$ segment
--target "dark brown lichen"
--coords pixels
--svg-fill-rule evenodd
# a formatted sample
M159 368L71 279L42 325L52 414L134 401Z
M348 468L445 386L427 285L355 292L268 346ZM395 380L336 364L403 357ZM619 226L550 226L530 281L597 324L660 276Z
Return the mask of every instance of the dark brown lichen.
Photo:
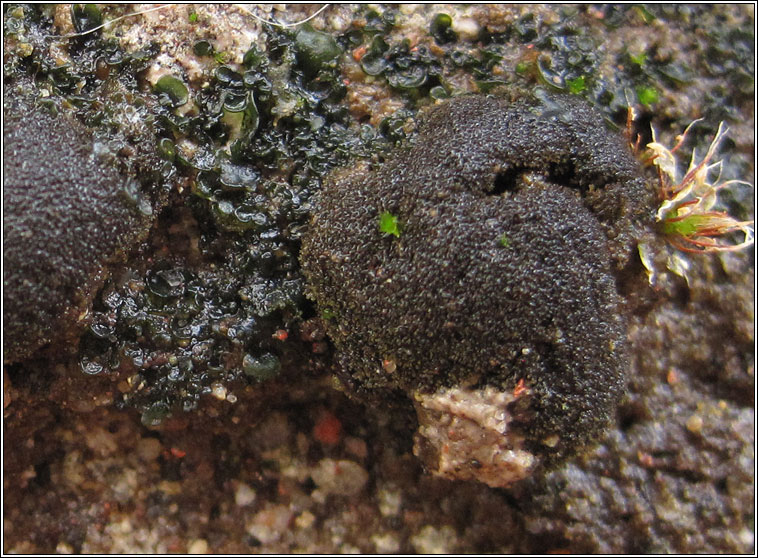
M583 102L569 97L544 97L539 101L513 103L492 97L471 96L454 99L432 110L422 123L414 145L402 147L377 171L343 172L327 183L300 256L313 298L328 315L328 331L337 348L345 382L356 394L397 390L414 394L423 424L422 408L439 408L424 399L437 391L444 400L463 397L478 402L496 400L481 391L491 386L511 395L489 410L511 415L508 433L513 451L524 449L550 460L569 454L596 437L607 424L622 393L627 362L622 301L617 287L630 263L635 240L652 206L635 162L619 137L607 132L602 117ZM396 216L400 234L391 236L379 228L382 214ZM443 413L451 423L471 418L445 403Z
M62 112L55 117L21 95L6 98L4 104L3 173L3 264L4 362L11 362L27 358L44 345L63 338L71 326L83 318L96 289L106 277L109 265L124 257L125 253L146 230L165 197L151 168L158 165L153 155L139 154L140 146L97 138L73 116Z

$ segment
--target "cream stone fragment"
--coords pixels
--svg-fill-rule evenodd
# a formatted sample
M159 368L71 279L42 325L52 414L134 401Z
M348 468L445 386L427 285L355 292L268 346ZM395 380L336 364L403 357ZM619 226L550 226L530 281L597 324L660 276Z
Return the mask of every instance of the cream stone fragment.
M540 461L531 453L523 449L524 437L508 423L513 420L506 406L517 399L511 394L489 387L482 389L455 388L442 388L431 394L414 393L414 402L419 420L419 428L415 438L414 452L434 474L450 479L477 480L493 487L503 487L529 476Z

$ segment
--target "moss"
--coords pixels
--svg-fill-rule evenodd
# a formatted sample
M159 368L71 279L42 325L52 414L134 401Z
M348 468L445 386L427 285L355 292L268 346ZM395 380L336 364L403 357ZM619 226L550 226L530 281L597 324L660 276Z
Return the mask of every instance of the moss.
M653 104L657 102L659 98L659 93L655 88L651 87L638 87L636 90L638 100L641 104L647 108L649 108L651 104Z
M381 232L390 235L400 238L400 226L399 222L398 217L388 212L382 212L379 217L379 228Z
M561 97L543 97L540 102L509 104L494 98L472 96L454 99L433 110L421 125L412 148L402 147L376 172L341 174L326 185L303 245L301 260L313 299L338 317L327 324L347 380L358 395L377 390L429 391L459 383L513 390L521 379L532 393L519 418L529 437L531 450L544 454L568 454L595 437L610 420L623 389L626 360L624 319L616 283L633 256L634 240L650 217L652 205L635 163L620 138L602 132L602 118L579 101ZM402 236L391 244L375 223L386 210L405 224ZM397 366L391 374L381 364L389 359ZM504 234L508 249L502 249Z

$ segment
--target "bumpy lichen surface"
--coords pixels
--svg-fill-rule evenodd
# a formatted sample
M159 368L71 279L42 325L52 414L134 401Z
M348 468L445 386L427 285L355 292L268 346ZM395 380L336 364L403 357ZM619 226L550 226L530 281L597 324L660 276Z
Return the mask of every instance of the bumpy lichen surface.
M250 313L272 294L280 280L299 279L298 247L323 177L348 157L381 161L387 144L409 136L418 111L436 100L469 92L529 92L536 86L574 91L622 126L630 102L641 114L635 132L648 135L650 122L668 143L694 118L703 117L688 139L703 154L722 119L730 126L723 178L751 177L754 165L754 8L745 4L485 5L331 5L310 23L333 37L344 53L305 77L294 29L264 27L234 4L164 4L149 13L113 20L143 8L126 4L100 4L105 29L77 38L56 37L90 26L94 4L78 6L72 26L70 5L3 4L4 80L34 79L33 92L78 113L78 119L108 137L114 116L154 129L181 180L140 251L134 251L93 300L90 328L75 328L70 352L55 351L5 367L4 466L4 551L10 553L433 553L753 553L754 544L754 258L748 253L690 257L689 283L674 273L661 273L653 302L641 294L647 278L623 283L624 298L642 308L628 319L629 383L616 423L590 453L505 489L432 477L414 456L413 424L387 405L358 406L331 387L332 352L309 302L292 289L290 310L277 310L248 329ZM452 435L474 425L504 447L503 422L493 415L471 413L471 401L491 410L514 395L491 386L455 386L420 395L417 405L457 426ZM293 24L316 11L317 5L247 5L256 15ZM180 107L153 87L166 70L187 86L188 102ZM752 220L753 189L722 198L733 215ZM249 109L251 93L260 118L241 130L227 111ZM103 103L102 89L116 80L130 94ZM277 379L258 381L276 354L282 360ZM156 420L170 407L160 427L145 427L139 417ZM452 397L466 391L468 419ZM643 106L636 95L658 92L658 101ZM79 113L84 103L93 107L89 117ZM247 148L228 152L235 141ZM260 52L242 57L253 44ZM181 378L188 359L194 367Z
M598 434L607 423L622 392L626 367L625 326L616 285L641 221L645 219L646 190L633 160L617 136L605 131L603 119L580 100L545 96L541 101L509 103L497 98L470 95L441 104L427 116L412 147L401 148L376 172L344 173L326 185L300 257L314 298L328 317L328 332L336 344L348 383L359 393L379 388L429 393L442 386L493 386L516 395L511 411L516 428L526 433L526 447L538 454L555 456L570 453ZM399 234L382 233L381 220L387 213L397 218Z
M122 175L115 163L117 156L108 143L94 140L90 131L70 115L53 116L25 101L4 103L3 172L3 252L4 360L14 361L28 356L41 346L54 340L79 318L94 294L93 287L102 282L107 264L119 259L144 229L153 216L154 207L135 176Z

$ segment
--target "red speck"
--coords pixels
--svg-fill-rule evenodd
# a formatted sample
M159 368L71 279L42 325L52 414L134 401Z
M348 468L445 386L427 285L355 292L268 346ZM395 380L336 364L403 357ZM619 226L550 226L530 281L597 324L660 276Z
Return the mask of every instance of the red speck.
M328 346L326 342L322 341L318 341L313 343L311 349L314 354L323 354L327 352L328 348Z
M172 447L170 450L171 455L176 458L182 458L186 456L186 452L178 448Z
M643 466L647 468L651 468L654 466L654 462L653 457L649 454L644 452L638 451L638 458L640 462Z
M526 387L524 379L522 377L517 383L513 391L514 398L518 398L527 393L528 393L529 389L530 388Z
M353 51L352 55L354 59L356 62L360 61L365 54L368 49L367 45L363 45L358 47Z
M279 329L271 336L274 338L280 341L285 341L288 337L288 333L286 330L280 329Z
M335 445L340 442L342 426L340 420L329 411L325 411L321 415L318 421L313 428L313 435L320 443L328 445Z
M532 44L530 44L526 46L527 49L531 49L535 46Z

